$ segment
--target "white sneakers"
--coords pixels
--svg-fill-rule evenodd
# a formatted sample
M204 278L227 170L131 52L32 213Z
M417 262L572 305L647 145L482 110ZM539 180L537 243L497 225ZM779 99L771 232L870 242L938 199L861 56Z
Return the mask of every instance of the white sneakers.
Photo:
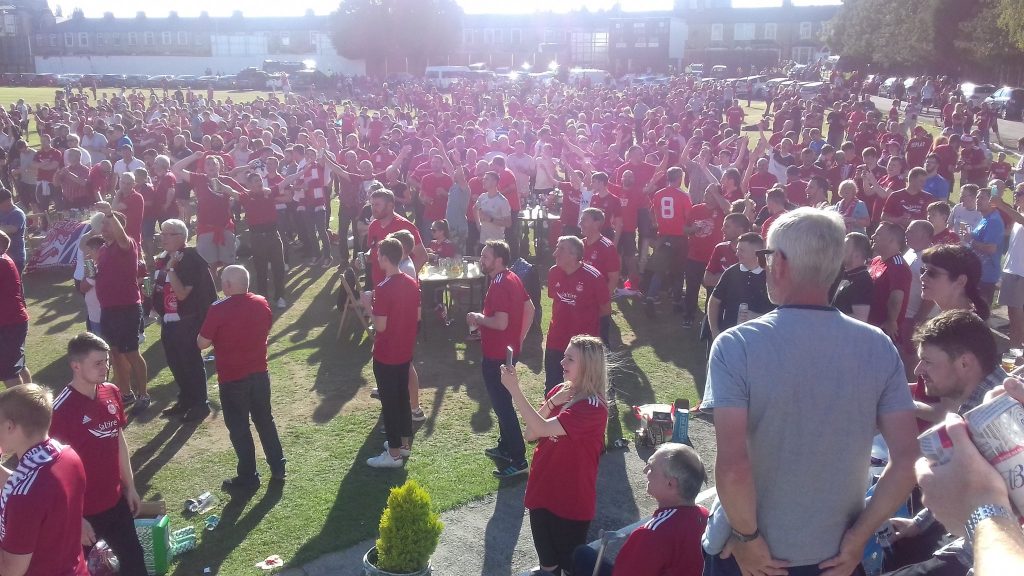
M408 458L411 454L411 449L404 447L399 447L399 453L402 458ZM386 440L383 445L384 450L387 451L389 450L389 444Z
M397 458L391 456L388 450L385 449L381 454L366 461L367 465L376 468L399 468L404 466L404 461L401 456Z

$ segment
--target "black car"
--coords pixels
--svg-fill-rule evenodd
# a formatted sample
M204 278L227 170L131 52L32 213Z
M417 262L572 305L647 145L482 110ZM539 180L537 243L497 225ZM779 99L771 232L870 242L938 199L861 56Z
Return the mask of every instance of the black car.
M1024 110L1024 88L1014 87L1005 87L996 91L985 100L990 106L995 109L1000 117L1009 120L1014 120L1021 121Z
M99 87L104 88L121 88L126 87L126 76L121 74L103 74L100 78L99 83Z
M30 86L41 87L58 86L58 78L57 74L49 73L40 73L35 75L32 79Z

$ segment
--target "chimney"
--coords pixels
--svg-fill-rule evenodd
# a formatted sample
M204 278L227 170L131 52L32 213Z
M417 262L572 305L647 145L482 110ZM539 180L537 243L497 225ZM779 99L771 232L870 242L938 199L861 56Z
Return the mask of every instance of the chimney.
M232 12L232 16L230 17L237 19L242 19L243 15L242 11L238 10L236 10Z
M146 19L146 13L143 11L138 11L136 15L136 19L142 20Z
M178 17L178 13L179 12L171 10L173 11L169 11L168 18L171 19L177 19Z
M200 14L200 18L205 19L209 19L209 15L208 11L202 11Z
M103 15L103 19L106 20L113 20L114 16L112 12L104 12Z

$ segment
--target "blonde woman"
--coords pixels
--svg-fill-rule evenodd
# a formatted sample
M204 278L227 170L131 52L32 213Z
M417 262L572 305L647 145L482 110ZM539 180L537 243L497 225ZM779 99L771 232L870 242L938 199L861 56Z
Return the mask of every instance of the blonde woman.
M838 194L840 198L835 204L831 205L829 209L839 213L843 218L847 233L854 232L865 233L866 228L870 221L870 215L866 203L857 198L857 186L855 181L850 178L841 182L838 187Z
M525 440L538 440L526 489L525 504L530 513L531 530L542 570L558 574L560 570L571 571L573 550L585 542L590 522L594 517L596 501L596 481L599 458L605 442L605 432L608 415L606 396L608 370L605 347L598 337L578 335L571 339L562 362L564 381L553 388L539 408L535 409L523 393L514 367L503 365L501 379L525 423Z

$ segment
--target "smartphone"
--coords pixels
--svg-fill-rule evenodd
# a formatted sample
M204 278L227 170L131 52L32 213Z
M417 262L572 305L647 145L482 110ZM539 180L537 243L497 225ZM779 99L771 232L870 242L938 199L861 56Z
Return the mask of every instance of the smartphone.
M513 364L513 349L511 346L507 346L506 351L506 365L512 368Z

